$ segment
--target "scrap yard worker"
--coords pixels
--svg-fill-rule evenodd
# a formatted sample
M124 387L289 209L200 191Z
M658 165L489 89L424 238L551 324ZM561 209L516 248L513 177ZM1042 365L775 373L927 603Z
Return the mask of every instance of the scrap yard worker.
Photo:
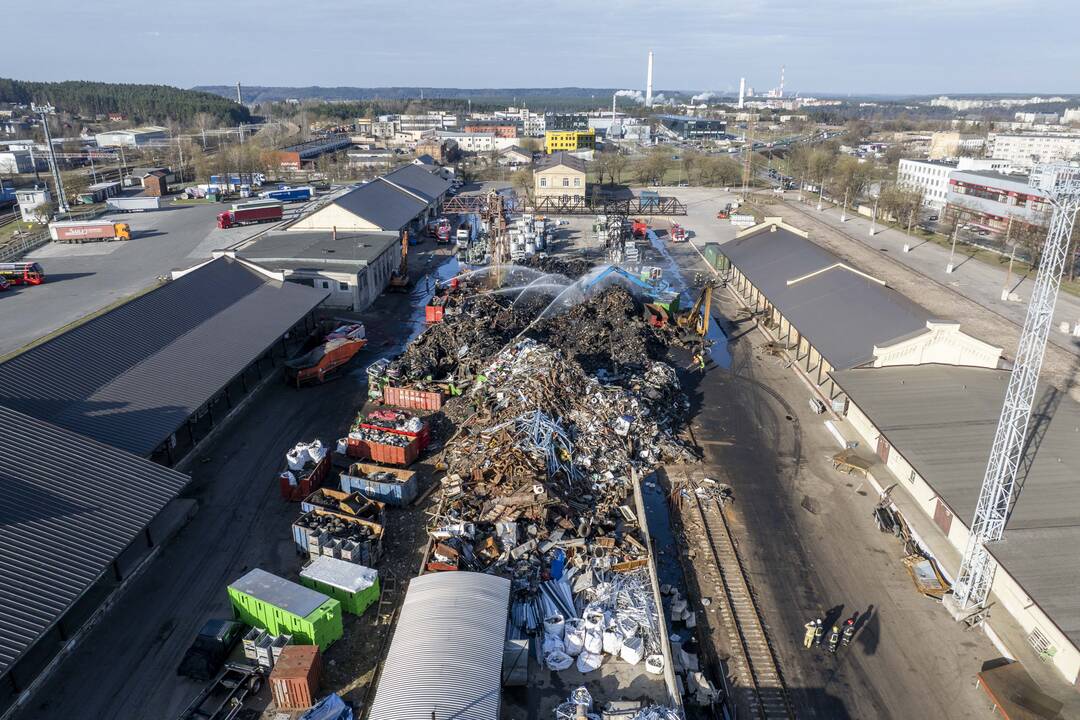
M805 624L806 631L804 637L804 647L810 649L819 633L819 631L822 627L822 621L819 619L815 619Z

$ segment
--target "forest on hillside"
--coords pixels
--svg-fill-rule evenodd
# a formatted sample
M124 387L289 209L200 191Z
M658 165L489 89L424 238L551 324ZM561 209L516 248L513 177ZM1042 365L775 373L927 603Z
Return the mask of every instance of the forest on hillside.
M50 103L59 111L87 116L122 112L131 122L164 124L170 121L189 126L198 114L204 113L222 124L234 125L251 120L248 109L231 100L216 94L161 85L104 83L87 81L33 82L0 78L0 102L25 104L36 103Z

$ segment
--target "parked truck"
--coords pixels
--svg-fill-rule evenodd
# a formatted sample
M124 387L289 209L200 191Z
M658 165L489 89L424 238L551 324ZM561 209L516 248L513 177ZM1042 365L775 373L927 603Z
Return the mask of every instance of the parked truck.
M134 197L111 197L106 199L106 204L109 209L122 212L137 212L160 209L160 197L146 196L138 196Z
M226 229L237 226L258 223L281 221L283 217L283 207L280 202L272 203L262 201L255 203L235 203L230 210L217 214L217 226L221 229Z
M680 224L674 221L671 221L670 232L670 238L672 243L678 243L686 241L686 231Z
M207 682L214 678L221 669L229 655L237 644L244 630L244 626L240 623L230 620L212 619L207 621L183 657L177 671L178 675L188 677L198 681Z
M113 240L131 240L131 227L127 223L97 220L93 221L59 221L51 223L49 227L50 236L54 241L66 243L74 243L93 242Z
M266 191L259 193L259 197L267 199L278 200L282 202L301 202L310 200L314 194L313 189L309 185L304 187L288 188L282 188L275 190Z

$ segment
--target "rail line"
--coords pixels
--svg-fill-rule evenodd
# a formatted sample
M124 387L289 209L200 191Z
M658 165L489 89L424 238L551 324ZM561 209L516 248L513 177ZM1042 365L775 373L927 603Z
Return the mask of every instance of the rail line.
M720 596L713 599L720 602L720 612L726 622L731 642L731 663L745 702L753 717L759 720L795 720L795 716L774 650L769 640L761 614L749 583L746 571L738 552L722 508L715 500L706 500L690 491L704 533L700 544L709 554L719 575Z

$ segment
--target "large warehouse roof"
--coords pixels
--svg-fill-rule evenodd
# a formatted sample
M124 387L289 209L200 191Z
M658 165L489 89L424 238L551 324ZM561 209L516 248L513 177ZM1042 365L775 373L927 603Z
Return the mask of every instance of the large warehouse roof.
M430 203L444 196L451 186L451 182L415 164L408 164L383 176L382 179L402 188L410 193L418 196Z
M399 234L394 232L306 231L286 231L265 233L250 245L236 251L236 256L255 262L261 266L278 269L323 268L330 266L351 266L351 269L372 263L391 247L400 245Z
M377 179L334 199L334 204L385 231L399 231L407 225L425 209L427 203L389 183Z
M0 404L135 454L148 456L198 409L326 297L328 292L295 284L273 281L233 260L222 258L210 262L165 285L0 364Z
M1009 371L936 365L853 369L833 373L833 377L850 399L964 523L971 523L1009 379ZM1080 406L1054 387L1040 387L1029 430L1029 450L1019 478L1019 490L1003 540L990 546L991 552L1072 641L1080 643L1080 563L1076 562L1075 547L1080 538L1080 484L1076 480L1076 469L1080 464Z
M58 620L188 481L186 476L130 454L0 406L0 675L7 671L20 655Z
M766 226L756 231L745 233L720 245L721 252L818 351L834 369L848 369L874 361L873 350L899 339L927 331L928 312L899 293L844 263L841 259L799 234L778 226Z
M370 720L496 720L500 715L502 661L509 607L510 581L496 576L463 571L428 574L413 579L409 585L369 715Z

